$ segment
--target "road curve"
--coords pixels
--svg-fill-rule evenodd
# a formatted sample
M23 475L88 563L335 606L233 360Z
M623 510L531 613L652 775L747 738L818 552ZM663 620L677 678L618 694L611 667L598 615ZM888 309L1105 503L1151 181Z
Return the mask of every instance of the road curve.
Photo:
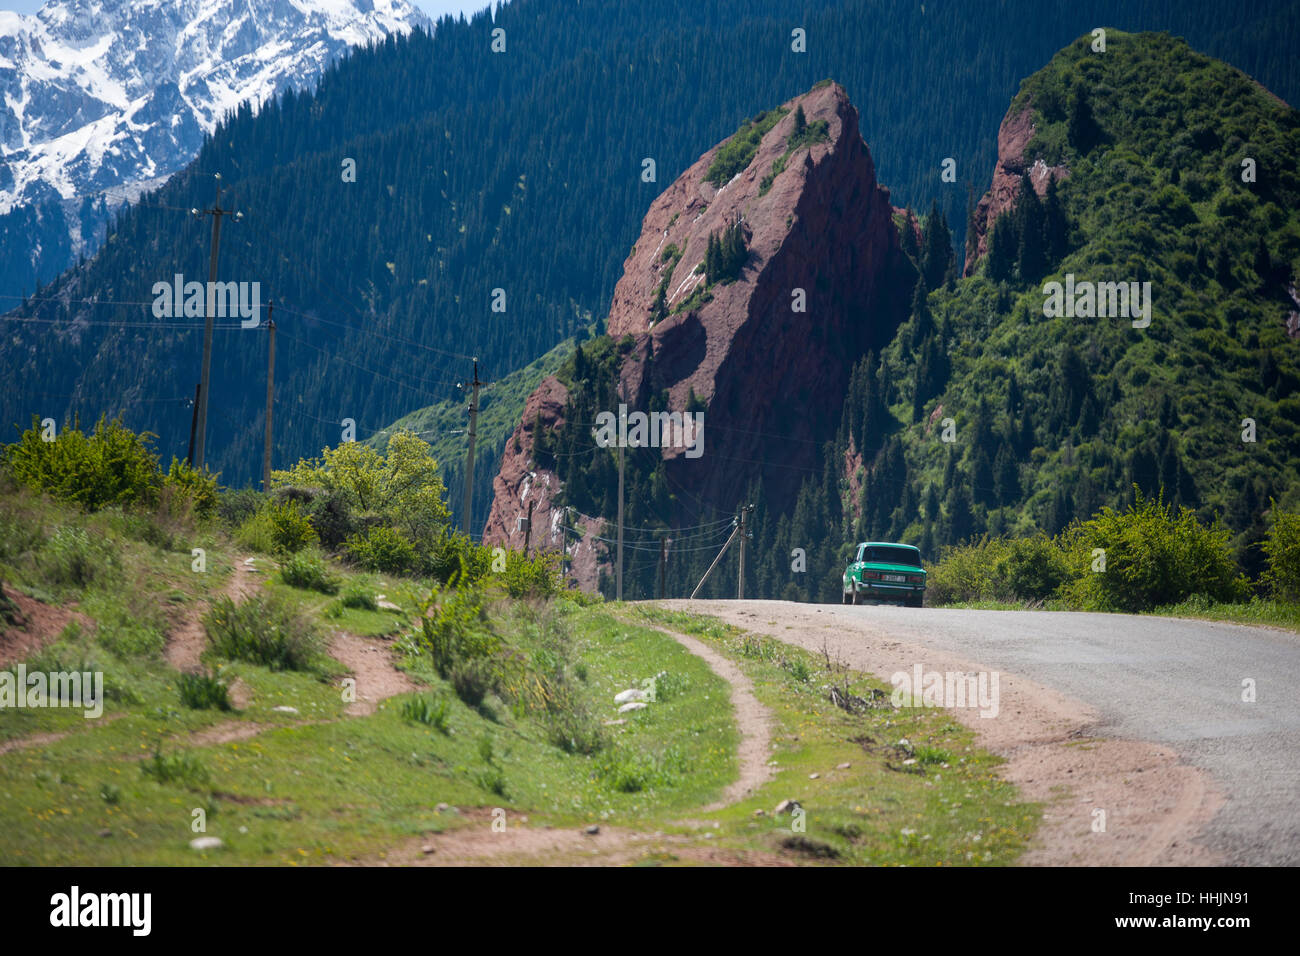
M1300 865L1300 635L1280 629L1162 617L1038 611L997 611L796 604L764 601L669 602L748 626L783 623L768 633L808 646L808 639L791 637L791 622L808 625L804 632L864 634L895 641L1034 682L1084 704L1097 716L1089 731L1098 737L1163 744L1191 765L1205 770L1224 798L1200 829L1196 839L1224 862L1240 865ZM1242 700L1246 681L1254 682L1255 701Z

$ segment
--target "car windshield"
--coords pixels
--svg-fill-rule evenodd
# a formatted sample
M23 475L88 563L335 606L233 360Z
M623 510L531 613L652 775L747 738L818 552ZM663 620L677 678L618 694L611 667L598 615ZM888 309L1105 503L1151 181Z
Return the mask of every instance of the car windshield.
M864 562L881 563L921 567L920 557L918 552L908 548L885 546L873 546L865 548L862 559Z

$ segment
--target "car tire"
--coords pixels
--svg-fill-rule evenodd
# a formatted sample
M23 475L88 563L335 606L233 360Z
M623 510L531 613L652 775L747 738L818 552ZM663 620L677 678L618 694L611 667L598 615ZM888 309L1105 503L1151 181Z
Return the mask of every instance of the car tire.
M919 597L909 597L905 603L906 606L912 608L923 608L923 596Z

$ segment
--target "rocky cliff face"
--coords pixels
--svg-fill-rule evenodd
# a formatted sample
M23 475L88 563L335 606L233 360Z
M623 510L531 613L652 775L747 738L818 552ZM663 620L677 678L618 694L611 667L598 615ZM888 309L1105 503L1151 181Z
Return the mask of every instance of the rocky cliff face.
M782 117L762 137L749 161L721 186L709 181L710 170L729 140L707 152L652 203L612 299L606 330L615 340L630 336L633 346L620 371L621 396L630 410L647 409L651 396L666 393L669 410L685 412L691 393L705 405L703 454L689 458L682 447L660 448L670 479L696 503L724 510L734 507L747 484L760 477L778 501L817 465L818 445L834 432L853 362L888 340L905 314L914 274L900 249L887 190L877 185L872 158L860 135L857 112L841 87L828 83L784 104ZM560 524L553 503L559 479L533 467L533 428L563 428L565 386L550 378L531 397L522 423L508 441L485 534L488 543L523 544L516 518L534 503L533 544L551 542L541 530ZM710 240L739 223L747 255L736 280L709 283L703 267ZM800 108L809 130L801 139L794 136Z
M1041 158L1030 162L1025 155L1025 149L1036 131L1033 107L1027 103L1020 108L1013 106L1000 124L998 136L998 154L990 189L977 204L971 226L976 245L972 250L969 245L963 275L970 276L979 261L987 252L988 233L1000 214L1012 207L1018 194L1022 175L1028 169L1036 193L1042 198L1053 176L1058 182L1069 176L1069 170L1064 166L1048 166Z

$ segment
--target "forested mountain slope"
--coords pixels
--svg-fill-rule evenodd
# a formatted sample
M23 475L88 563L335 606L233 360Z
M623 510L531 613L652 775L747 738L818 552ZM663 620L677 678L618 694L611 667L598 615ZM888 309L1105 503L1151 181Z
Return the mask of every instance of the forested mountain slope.
M763 449L743 482L727 459L744 439L715 432L697 466L733 475L731 483L663 481L642 448L629 456L627 522L636 529L626 595L649 596L657 584L653 542L668 535L682 552L669 566L669 593L690 589L717 552L720 524L742 504L753 504L748 593L835 600L849 542L877 538L917 543L926 555L983 533L1056 533L1070 521L1145 494L1193 509L1208 523L1220 517L1237 536L1239 563L1254 573L1270 498L1294 508L1300 490L1300 364L1296 357L1300 260L1300 115L1241 72L1163 34L1109 32L1106 53L1096 53L1085 35L1022 84L1003 124L1022 122L1032 134L998 158L999 168L1025 171L989 232L987 255L973 257L974 276L958 279L947 229L938 210L926 217L918 240L910 229L899 230L916 282L909 316L883 348L860 359L852 370L836 436L809 462L801 431L756 424ZM548 489L551 511L571 506L590 519L612 519L616 479L613 451L592 452L575 441L592 408L565 398L610 381L609 371L638 361L639 338L591 343L559 377L566 394L539 394L542 413L579 422L555 441L526 415L517 433L541 448L530 459L557 472L565 487ZM776 463L806 475L798 494L773 490ZM1128 313L1112 310L1101 283L1120 283L1136 299ZM733 593L736 557L729 554L707 591ZM778 393L755 377L751 402L762 404ZM497 500L518 511L509 488L498 488ZM800 398L780 390L797 417ZM597 533L608 554L609 525ZM509 534L508 520L489 529Z
M1293 60L1279 54L1296 31L1295 3L1269 7L1248 24L1225 19L1215 3L1046 5L1012 0L997 7L996 29L956 4L816 2L798 17L776 0L728 0L707 4L660 0L632 5L518 1L486 15L360 51L326 75L315 94L289 94L256 114L243 108L208 141L193 166L123 218L99 256L40 292L4 321L0 423L28 425L31 414L60 420L123 411L128 425L157 431L164 454L184 454L201 347L196 320L156 320L151 311L153 284L173 276L206 279L209 224L186 215L213 202L213 172L224 176L226 202L246 215L223 229L220 278L261 283L262 301L275 299L278 337L276 461L291 460L337 442L347 419L365 436L413 409L451 397L475 355L494 379L528 363L605 312L640 217L651 200L709 144L730 133L742 119L833 76L860 107L862 129L896 205L927 207L934 197L961 238L968 184L981 190L994 158L994 131L1018 80L1048 58L1061 41L1102 23L1172 29L1240 65L1286 99L1300 91ZM208 459L230 484L250 481L260 470L266 337L235 326L216 333ZM941 181L941 163L955 158L956 182ZM496 28L505 30L503 52L492 52ZM802 30L806 52L795 52L794 30Z

